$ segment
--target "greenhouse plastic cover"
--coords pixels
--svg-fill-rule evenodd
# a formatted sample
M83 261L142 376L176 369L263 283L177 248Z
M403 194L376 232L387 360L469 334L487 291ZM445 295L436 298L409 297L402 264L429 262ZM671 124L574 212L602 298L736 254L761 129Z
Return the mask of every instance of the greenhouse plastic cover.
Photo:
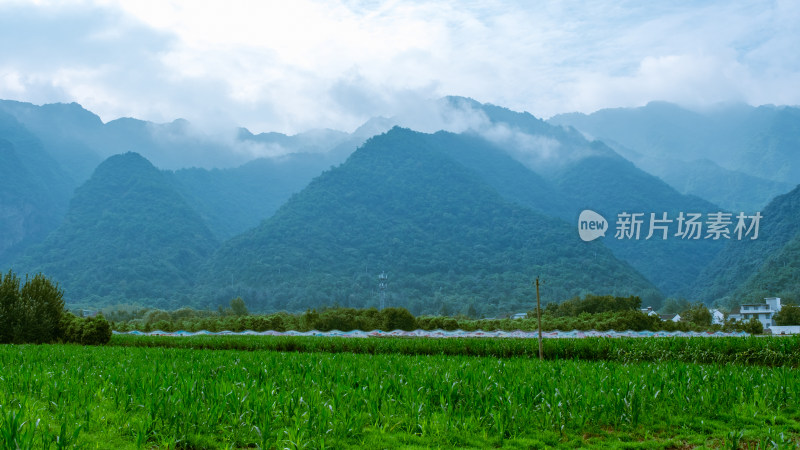
M344 332L336 330L326 331L313 330L304 332L290 330L285 332L271 331L258 332L250 330L239 332L226 331L214 332L203 330L195 332L182 331L168 332L157 330L148 332L134 331L114 334L122 334L144 336L198 336L207 335L218 336L222 335L241 336L303 336L363 338L376 337L411 337L434 338L510 338L533 339L538 338L538 331L504 331L500 330L490 331L468 331L460 330L448 331L439 329L428 331L419 329L412 331L397 330L391 331L384 331L380 330L366 331L357 330ZM582 338L597 337L616 338L629 337L633 338L646 337L745 337L750 335L745 332L690 332L676 331L671 332L661 331L597 331L593 330L585 331L578 330L566 331L555 330L541 333L543 338Z

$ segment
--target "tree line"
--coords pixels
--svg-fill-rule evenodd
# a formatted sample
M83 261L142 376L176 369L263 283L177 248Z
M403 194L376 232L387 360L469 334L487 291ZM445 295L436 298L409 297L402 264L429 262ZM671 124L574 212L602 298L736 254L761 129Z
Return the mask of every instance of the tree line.
M538 329L535 310L528 313L528 317L523 319L500 318L486 319L472 319L465 315L449 316L414 315L404 308L353 308L335 307L309 310L294 314L283 312L264 315L250 315L241 297L232 300L229 308L221 308L216 311L183 308L173 311L150 309L106 311L116 331L201 331L289 331L332 330L347 331L358 330L369 331L379 329L389 331L397 329L409 331L417 329L430 330L521 330L532 331ZM679 322L663 321L658 317L641 311L641 298L633 296L627 297L599 296L590 294L582 298L577 297L566 301L559 305L549 304L542 312L542 329L546 331L565 330L704 331L744 331L758 335L764 331L759 321L737 323L728 321L721 325L713 325L707 307L697 304L684 312L688 320Z
M80 318L65 310L62 290L42 274L38 274L31 278L21 279L10 270L6 275L0 274L0 344L18 344L31 343L38 344L58 342L65 342L95 345L108 343L112 333L110 324L101 316L85 318Z

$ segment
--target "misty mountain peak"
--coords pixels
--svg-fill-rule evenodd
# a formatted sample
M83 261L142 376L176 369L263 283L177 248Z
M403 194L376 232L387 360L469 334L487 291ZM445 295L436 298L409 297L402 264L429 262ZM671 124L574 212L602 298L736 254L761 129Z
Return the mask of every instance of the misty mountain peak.
M59 103L45 104L40 106L25 102L21 102L10 100L0 100L0 110L4 110L13 115L20 121L29 125L36 125L32 128L37 128L40 126L48 126L61 128L66 127L98 127L103 125L102 121L99 116L84 108L79 104L74 102L70 103Z
M152 163L137 152L127 152L111 156L101 163L95 170L95 177L107 174L111 174L118 176L125 174L131 174L144 171L159 172Z

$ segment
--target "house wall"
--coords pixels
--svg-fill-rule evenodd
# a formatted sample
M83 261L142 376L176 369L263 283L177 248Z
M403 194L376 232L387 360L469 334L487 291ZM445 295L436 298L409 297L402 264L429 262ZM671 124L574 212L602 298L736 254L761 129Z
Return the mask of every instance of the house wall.
M743 321L749 321L753 316L760 321L765 329L770 327L773 325L772 318L774 312L766 313L768 312L760 312L756 313L743 313Z
M765 298L765 303L767 304L769 309L775 311L775 312L780 311L782 306L781 303L781 299L779 298Z
M740 307L740 315L732 314L728 317L742 321L748 321L754 317L761 322L765 329L773 326L773 317L775 313L781 310L780 298L765 298L765 303L756 305L752 304L742 305Z

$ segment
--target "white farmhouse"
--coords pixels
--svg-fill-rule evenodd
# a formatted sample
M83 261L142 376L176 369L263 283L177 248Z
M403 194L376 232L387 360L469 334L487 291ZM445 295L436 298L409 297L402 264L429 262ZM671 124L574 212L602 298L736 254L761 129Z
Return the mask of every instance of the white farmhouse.
M739 306L738 311L735 308L729 315L729 319L740 321L748 321L752 318L756 318L761 322L765 329L774 325L773 318L774 314L781 310L781 305L780 298L775 297L773 298L765 298L765 303L757 304L744 304Z
M661 314L659 316L662 322L663 321L668 321L677 322L681 321L681 316L678 314Z
M712 320L712 324L715 325L723 325L725 320L724 313L723 313L718 309L709 309L710 314L711 312Z
M649 316L658 316L658 314L655 310L654 312L653 308L650 306L646 308L641 308L640 311L644 314L648 315Z

